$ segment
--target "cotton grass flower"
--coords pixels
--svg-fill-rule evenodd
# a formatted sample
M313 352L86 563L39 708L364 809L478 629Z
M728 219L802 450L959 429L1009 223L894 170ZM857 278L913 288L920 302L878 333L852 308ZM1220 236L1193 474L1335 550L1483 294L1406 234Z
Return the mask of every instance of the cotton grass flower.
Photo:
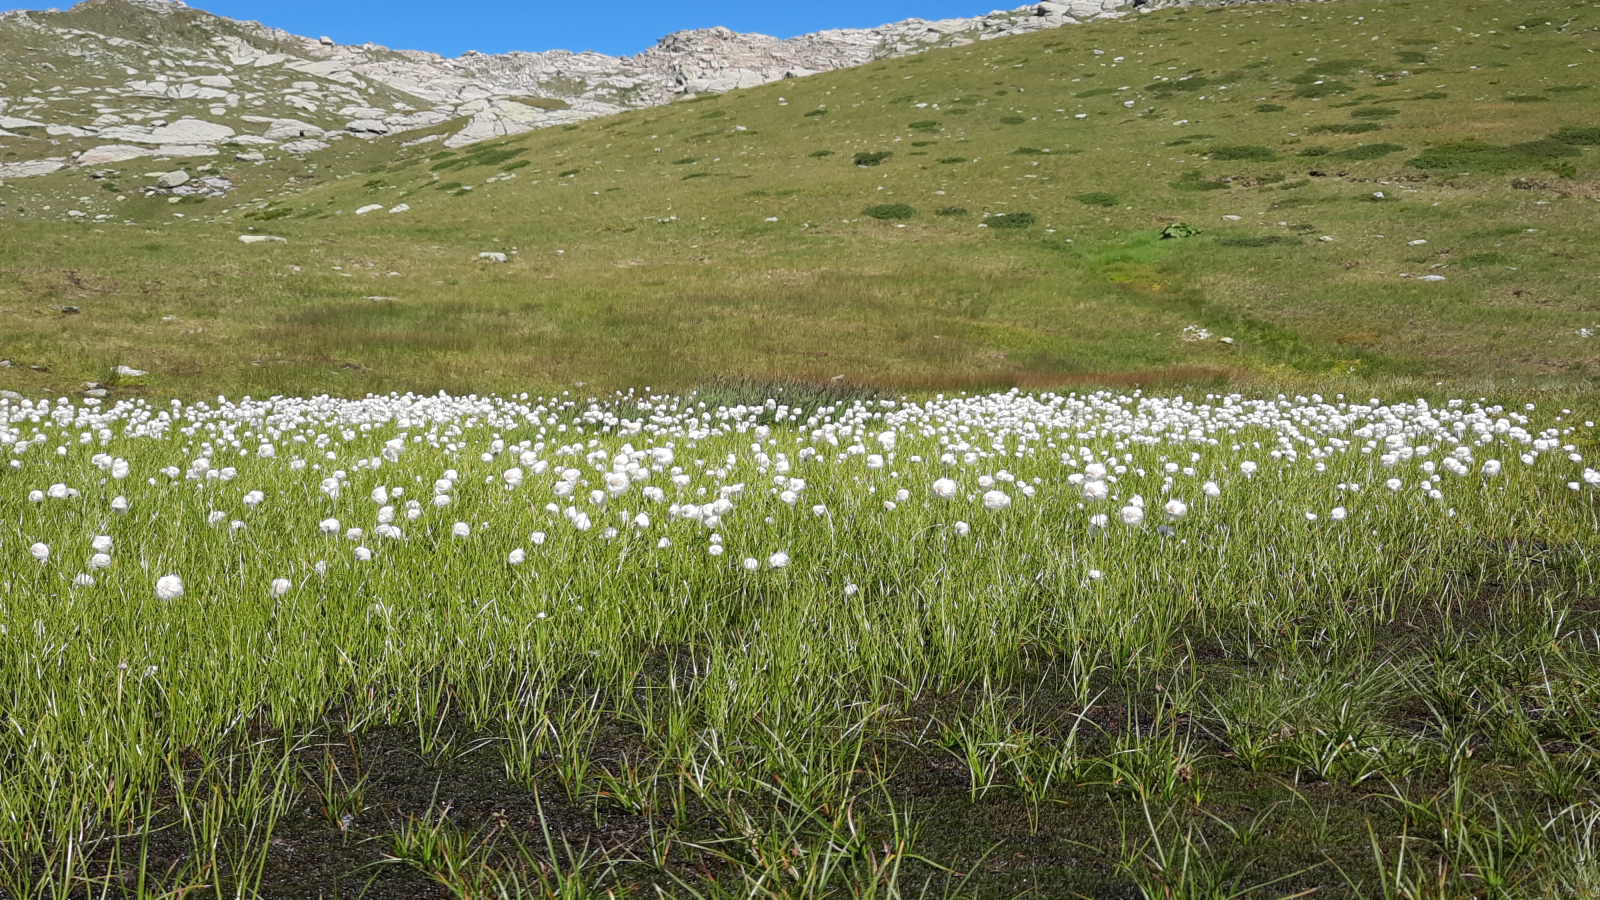
M360 562L367 562L371 560L373 556L372 551L368 548L364 546L359 546L354 549L353 554L355 559Z
M1332 509L1329 513L1330 520L1338 522L1344 521L1347 517L1348 513L1345 507L1339 506Z
M1089 521L1092 529L1104 529L1110 526L1110 520L1108 515L1101 513L1091 516Z
M1140 506L1130 504L1121 508L1120 513L1121 521L1126 525L1133 526L1137 526L1143 523L1145 516L1144 509Z
M526 561L526 551L519 547L510 551L507 557L507 563L512 566L518 566L522 564Z
M787 567L791 562L789 554L783 551L777 551L769 556L768 561L769 568L778 569Z
M95 553L89 558L88 567L92 570L96 570L108 568L112 563L112 559L107 553Z
M341 524L337 518L328 518L323 520L319 524L319 529L324 534L331 535L336 534L340 531Z
M460 539L469 537L472 531L471 526L465 522L456 522L452 527L451 532L453 537Z
M1012 504L1011 497L1001 491L995 490L990 490L983 495L982 501L985 509L992 512L998 512L1008 509Z
M97 553L110 553L114 545L113 539L109 536L105 535L98 535L91 540L91 549Z
M269 590L270 596L274 598L281 597L288 593L292 586L289 579L280 577L275 579L270 583Z
M1218 498L1221 494L1221 490L1218 484L1213 481L1206 481L1202 487L1202 494L1209 498Z
M530 534L530 543L535 546L540 546L544 544L547 537L545 532L537 531Z
M964 537L970 534L970 525L964 521L958 521L953 524L952 528L958 536Z
M1106 500L1109 495L1109 487L1105 481L1096 479L1083 482L1082 493L1084 500L1092 502L1098 502Z
M93 576L87 573L81 573L74 577L73 583L75 587L89 587L95 585L95 580Z
M1168 501L1163 508L1166 514L1173 520L1179 520L1185 517L1188 512L1188 508L1187 504L1180 500L1175 498Z
M1385 481L1385 487L1392 493L1400 491L1403 487L1403 482L1398 478L1391 478Z
M749 572L757 572L760 568L760 561L754 558L746 558L743 562L743 568Z
M42 564L47 563L51 554L50 546L42 542L35 542L29 549L30 555L37 561Z
M169 574L158 579L155 588L156 598L162 601L171 601L184 596L184 585L179 575Z
M948 478L940 478L933 482L931 488L932 492L936 497L946 500L954 499L959 494L959 488L956 482Z

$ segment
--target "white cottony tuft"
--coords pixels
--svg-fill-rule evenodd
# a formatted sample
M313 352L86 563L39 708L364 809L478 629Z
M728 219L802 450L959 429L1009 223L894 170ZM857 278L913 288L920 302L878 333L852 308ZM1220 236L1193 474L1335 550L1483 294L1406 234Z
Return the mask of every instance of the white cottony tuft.
M292 585L289 579L280 577L275 579L271 582L269 591L271 596L275 598L280 597L288 593Z
M338 519L334 518L329 518L322 520L319 524L319 528L322 533L331 535L339 532L340 528L340 523Z
M1127 525L1134 526L1140 525L1144 520L1145 513L1142 507L1129 504L1120 510L1120 516L1123 523Z
M958 495L959 489L956 482L948 478L941 478L933 482L932 489L933 494L942 499L953 499Z
M1188 505L1179 499L1171 499L1163 506L1164 510L1169 517L1175 520L1180 519L1186 516L1188 512Z
M161 577L156 583L155 592L158 599L164 601L170 601L182 597L184 593L184 586L180 576L170 574Z
M514 566L520 565L526 561L526 551L522 548L516 548L509 552L507 559L508 564Z
M49 546L41 542L37 542L32 544L29 550L31 556L40 563L44 563L48 561L51 552Z
M452 535L456 538L465 538L470 536L471 532L471 526L465 522L457 522L452 527Z
M769 557L768 562L769 567L774 569L783 568L789 565L790 561L789 555L783 551L779 551L774 553Z
M985 508L990 511L1002 511L1010 507L1012 503L1011 498L1003 492L996 490L987 491L983 496L983 504Z

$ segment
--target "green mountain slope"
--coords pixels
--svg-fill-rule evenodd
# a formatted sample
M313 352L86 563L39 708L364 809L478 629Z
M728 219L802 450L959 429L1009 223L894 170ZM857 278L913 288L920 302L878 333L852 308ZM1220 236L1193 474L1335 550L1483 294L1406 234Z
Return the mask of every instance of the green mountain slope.
M1516 378L1518 384L1586 382L1598 361L1596 155L1600 9L1588 3L1339 2L1175 10L975 44L448 151L385 140L328 151L313 162L215 163L239 188L229 199L171 202L141 170L68 171L7 185L0 256L1 388L73 390L124 363L152 374L112 391L226 392L529 389L564 385L681 387L731 373L938 389L1107 381L1310 380L1328 389L1397 380ZM77 204L86 221L60 222L61 204ZM250 232L287 241L239 243Z

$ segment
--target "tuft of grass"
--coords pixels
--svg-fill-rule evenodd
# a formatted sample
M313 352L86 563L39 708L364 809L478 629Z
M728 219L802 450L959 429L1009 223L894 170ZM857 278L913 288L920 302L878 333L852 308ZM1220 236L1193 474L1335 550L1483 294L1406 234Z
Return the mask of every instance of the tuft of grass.
M916 213L915 209L904 203L880 204L865 208L862 214L878 220L902 220L914 217Z
M1009 213L998 213L986 218L985 223L992 229L1023 229L1034 225L1037 220L1033 213L1027 212L1013 212Z
M1257 145L1223 145L1212 147L1206 152L1213 160L1228 161L1272 161L1278 158L1277 154L1269 148Z
M1073 195L1075 200L1086 205L1109 208L1117 206L1119 201L1116 195L1103 191L1101 192L1086 192Z
M1360 122L1358 123L1328 123L1315 125L1306 129L1306 134L1341 134L1348 135L1368 133L1383 129L1383 125L1371 122Z
M1538 168L1557 160L1581 155L1581 150L1564 140L1545 139L1508 146L1497 145L1475 140L1446 142L1427 149L1417 157L1408 161L1408 165L1425 170L1495 174Z
M1356 161L1375 159L1406 150L1404 146L1392 143L1377 143L1358 146L1330 154L1331 158L1343 160Z
M1558 131L1551 135L1551 139L1569 144L1591 146L1600 145L1600 126L1562 126Z
M860 167L871 167L880 165L883 161L892 157L893 153L889 151L862 151L856 153L853 158L853 165Z

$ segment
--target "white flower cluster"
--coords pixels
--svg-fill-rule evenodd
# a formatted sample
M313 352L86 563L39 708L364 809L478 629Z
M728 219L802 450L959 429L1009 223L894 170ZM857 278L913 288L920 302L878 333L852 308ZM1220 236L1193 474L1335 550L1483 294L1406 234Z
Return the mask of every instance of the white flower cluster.
M524 572L549 541L586 543L627 559L688 554L703 564L756 573L806 567L840 528L894 530L901 521L960 540L983 528L1070 528L1179 539L1260 503L1293 504L1300 527L1330 528L1378 515L1386 496L1454 518L1457 503L1552 504L1561 491L1600 491L1600 472L1584 464L1594 422L1576 422L1568 409L1533 422L1536 410L1454 400L1444 405L1208 394L1202 399L1125 394L1029 395L1014 391L984 396L792 407L777 401L715 408L697 399L628 394L586 404L562 398L394 395L349 401L325 397L182 404L0 401L0 512L0 569L8 547L23 547L34 568L60 572L79 588L182 569L186 547L249 539L259 551L258 589L282 598L336 557L350 565L381 564L388 552L472 553L479 546ZM223 586L167 573L145 584L163 602L218 595ZM137 547L145 564L122 571L111 555L116 546ZM1505 458L1520 462L1520 490L1507 494ZM1382 484L1388 493L1369 497L1365 484ZM1087 582L1108 577L1085 568Z

